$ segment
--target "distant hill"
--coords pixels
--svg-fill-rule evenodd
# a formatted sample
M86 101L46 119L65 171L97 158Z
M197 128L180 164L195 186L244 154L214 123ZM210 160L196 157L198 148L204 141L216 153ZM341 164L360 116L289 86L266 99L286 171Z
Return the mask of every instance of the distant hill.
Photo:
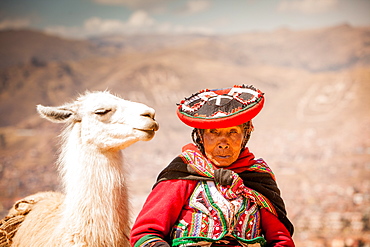
M315 30L281 30L225 36L174 35L170 36L151 35L98 37L88 40L67 40L34 31L4 31L0 33L0 210L3 215L15 199L40 190L60 189L55 164L58 151L58 135L62 126L48 122L38 117L35 108L37 104L52 105L56 106L70 101L86 90L109 90L127 99L145 103L155 108L157 112L156 117L160 124L160 129L152 141L135 145L124 152L128 168L134 215L138 212L159 171L179 153L182 145L191 141L190 135L191 129L180 122L175 115L176 103L200 89L227 87L236 84L251 84L263 91L266 97L265 107L254 121L255 129L248 147L258 157L263 157L275 172L291 218L296 227L295 238L298 246L330 246L306 241L329 241L336 239L366 237L370 242L370 185L369 181L370 171L370 96L370 27L354 27L343 25Z
M231 36L225 38L227 44L231 47L237 48L240 52L240 56L245 58L246 61L251 60L257 63L299 68L311 71L334 71L357 65L370 65L370 27L356 28L345 24L343 25L313 30L295 31L287 29L281 29L274 32L266 33L250 33Z
M158 35L154 34L140 35L114 35L90 38L89 40L77 40L65 39L32 30L0 31L0 68L15 65L31 63L41 66L50 61L65 61L76 60L96 56L112 55L123 52L151 52L171 48L180 49L187 46L187 52L194 53L202 53L206 56L216 58L224 58L241 65L260 64L267 64L278 66L296 67L313 71L324 70L336 70L355 65L370 65L370 27L358 28L345 24L339 26L314 30L296 30L284 29L268 32L254 32L223 36L187 35Z
M57 61L76 60L88 57L98 52L95 45L85 40L70 40L57 37L33 30L9 30L5 31L0 31L0 69L10 66L17 65L22 65L30 63L34 64L36 66L42 66L51 61Z
M206 57L210 57L214 59L224 59L230 62L244 66L247 65L267 65L299 68L311 71L333 71L357 65L370 65L370 27L357 28L343 23L343 25L313 30L299 30L281 29L269 32L253 32L234 35L218 36L183 35L152 35L118 36L99 37L90 40L99 47L112 48L123 51L137 51L146 52L168 48L181 49L181 47L191 54L202 54Z
M181 79L191 75L191 66L196 61L209 61L221 63L230 68L244 68L256 66L265 66L300 69L311 72L339 71L357 66L370 66L370 28L357 28L346 25L342 25L323 29L298 31L283 29L272 32L247 33L228 36L172 35L142 35L98 37L88 40L68 40L34 31L27 30L15 31L0 31L0 110L9 116L0 120L0 126L15 124L22 118L34 112L33 105L39 102L54 103L78 91L90 88L94 85L107 85L106 77L110 77L119 73L124 74L130 72L125 66L132 66L136 63L142 63L143 69L135 68L137 74L155 67L164 67L154 61L164 59L172 59L169 68L163 68ZM19 114L7 106L14 100L22 111L24 115ZM125 87L131 89L137 87L133 81L125 81L130 85ZM195 78L186 83L197 85L199 78ZM207 77L201 83L206 83ZM270 79L268 85L274 82ZM208 75L209 79L214 76Z
M134 35L114 35L93 37L89 39L89 41L101 48L105 48L108 50L115 50L128 52L133 51L148 52L162 49L172 47L177 47L185 45L190 43L195 40L210 39L218 39L218 36L214 36L193 34L136 34L138 35L132 34Z

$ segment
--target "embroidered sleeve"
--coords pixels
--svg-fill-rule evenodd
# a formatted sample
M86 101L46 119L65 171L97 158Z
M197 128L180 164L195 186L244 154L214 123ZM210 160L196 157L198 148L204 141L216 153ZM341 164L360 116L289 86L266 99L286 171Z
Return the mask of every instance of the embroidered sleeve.
M137 247L170 247L170 245L162 239L154 235L146 235L137 241L134 246Z
M163 244L163 239L169 236L169 234L179 215L183 207L187 201L196 185L197 181L191 180L167 180L159 183L152 191L149 195L131 230L130 242L132 246L146 246L144 247L153 246L164 246L166 245L158 245ZM157 245L150 245L152 244L157 244Z

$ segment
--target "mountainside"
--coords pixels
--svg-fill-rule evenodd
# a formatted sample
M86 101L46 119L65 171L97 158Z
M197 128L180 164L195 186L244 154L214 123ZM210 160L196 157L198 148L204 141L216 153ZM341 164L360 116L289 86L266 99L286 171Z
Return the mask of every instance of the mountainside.
M342 25L329 28L313 30L299 31L294 31L283 29L270 33L255 33L245 34L227 37L227 43L231 46L238 47L245 58L251 57L260 64L267 64L290 67L300 68L314 72L323 71L334 71L347 68L356 65L370 65L370 28L354 28L348 25Z
M33 64L35 66L45 66L48 62L55 61L77 60L95 55L95 53L99 51L95 45L90 42L81 40L69 40L41 33L36 31L26 30L13 30L9 31L0 31L0 69L15 65Z
M370 241L370 137L370 97L370 28L357 28L343 25L324 29L297 31L285 30L263 33L251 33L229 36L154 36L102 37L84 41L64 40L32 31L21 31L23 39L4 42L14 34L3 31L0 35L0 54L5 54L0 61L0 121L0 212L3 206L3 215L15 199L41 190L60 189L59 181L54 164L58 153L58 136L62 126L50 123L38 117L35 108L37 104L52 105L56 106L72 100L86 90L108 90L127 99L147 104L156 109L160 130L151 142L138 143L124 151L125 160L128 164L133 217L137 214L157 175L179 152L184 144L191 141L190 135L191 129L180 122L175 115L176 103L200 89L226 87L236 84L251 84L263 91L266 97L265 107L254 121L255 129L249 144L251 151L258 157L264 158L274 171L287 206L289 215L296 227L295 239L298 246L331 246L332 241ZM38 37L36 42L24 42L27 35ZM22 47L23 52L15 51L17 46ZM14 62L3 62L14 58Z
M112 48L123 51L131 51L135 50L144 51L151 51L169 47L178 47L182 45L188 44L188 53L200 53L209 58L220 59L225 59L230 62L244 66L247 65L263 65L267 64L275 66L293 67L313 71L325 71L329 70L333 71L356 65L370 65L370 28L366 27L362 28L355 28L343 23L343 25L314 30L300 30L296 31L287 29L281 29L274 32L256 32L225 36L173 35L160 36L156 35L150 36L120 36L97 38L90 40L99 47Z

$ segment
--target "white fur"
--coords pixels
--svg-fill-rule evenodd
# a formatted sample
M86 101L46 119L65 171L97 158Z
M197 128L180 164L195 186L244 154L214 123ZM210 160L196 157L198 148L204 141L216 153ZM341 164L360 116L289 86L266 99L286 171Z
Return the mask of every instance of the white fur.
M64 122L68 124L62 134L63 139L60 157L58 163L63 182L65 195L55 192L49 192L36 194L37 202L20 227L13 240L13 246L49 246L97 246L129 246L128 238L129 228L128 204L121 150L138 141L149 141L154 135L154 131L158 130L158 125L154 118L154 110L142 104L124 100L106 92L93 92L82 96L73 103L57 107L48 107L38 106L38 110L41 116L53 122Z

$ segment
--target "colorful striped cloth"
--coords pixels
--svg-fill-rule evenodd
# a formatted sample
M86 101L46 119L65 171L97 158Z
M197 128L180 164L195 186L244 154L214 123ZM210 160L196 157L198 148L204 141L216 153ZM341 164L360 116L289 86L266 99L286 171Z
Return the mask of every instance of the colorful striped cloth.
M232 177L232 181L230 185L222 185L219 183L215 183L218 189L223 195L227 199L231 200L236 198L241 195L249 198L257 202L258 205L266 209L275 215L277 215L275 208L269 200L264 196L258 192L245 186L243 181L238 174L230 170L227 170ZM193 150L184 150L180 155L183 161L187 164L196 172L201 176L211 178L215 178L215 171L216 169L212 163L207 160L204 156ZM257 160L257 162L249 167L248 166L248 170L257 172L266 173L270 174L272 178L275 178L270 168L261 160Z

